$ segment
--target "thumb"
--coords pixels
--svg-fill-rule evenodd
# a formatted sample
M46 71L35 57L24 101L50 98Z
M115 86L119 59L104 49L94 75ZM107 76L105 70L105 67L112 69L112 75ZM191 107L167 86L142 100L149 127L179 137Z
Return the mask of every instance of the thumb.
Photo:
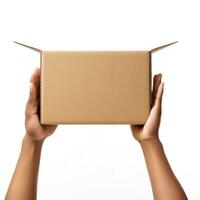
M162 100L163 93L164 87L164 83L163 82L161 83L160 84L157 91L156 95L155 102L154 106L161 108Z
M31 103L33 103L37 100L36 87L34 83L30 82L30 86L29 95L28 101Z
M27 103L26 110L25 112L27 116L30 116L37 113L37 106L38 102L37 97L37 89L35 84L31 82L30 85L29 95Z

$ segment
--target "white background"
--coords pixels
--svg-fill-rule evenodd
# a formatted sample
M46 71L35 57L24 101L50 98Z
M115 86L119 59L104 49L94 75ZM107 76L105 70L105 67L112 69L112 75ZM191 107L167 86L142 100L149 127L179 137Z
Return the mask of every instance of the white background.
M85 49L94 50L126 50L149 49L178 39L179 43L153 55L153 74L161 72L165 83L165 90L163 100L163 113L160 134L167 156L174 171L190 199L195 200L200 198L200 164L199 160L200 144L199 118L200 108L200 97L199 93L200 83L200 34L199 23L200 15L198 1L179 1L175 0L161 1L105 0L97 1L93 0L53 1L32 1L24 0L14 1L0 1L0 115L1 128L0 135L0 200L4 197L20 151L22 138L25 132L24 125L24 109L28 94L29 86L29 78L35 67L39 65L39 55L32 51L13 44L13 40L27 43L42 49L67 50ZM60 200L64 199L77 200L133 200L131 199L142 200L153 199L148 175L140 146L132 137L129 125L66 125L59 126L55 134L46 140L43 148L39 179L38 200Z

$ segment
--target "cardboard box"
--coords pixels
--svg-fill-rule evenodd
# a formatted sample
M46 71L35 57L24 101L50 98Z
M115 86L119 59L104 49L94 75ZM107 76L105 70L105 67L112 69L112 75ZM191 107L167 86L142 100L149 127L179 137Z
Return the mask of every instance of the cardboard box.
M40 53L41 57L40 104L40 118L41 124L144 124L148 117L151 107L151 81L152 77L151 68L151 57L152 53L175 43L175 42L155 48L149 51L45 51L26 45L16 42L17 43Z

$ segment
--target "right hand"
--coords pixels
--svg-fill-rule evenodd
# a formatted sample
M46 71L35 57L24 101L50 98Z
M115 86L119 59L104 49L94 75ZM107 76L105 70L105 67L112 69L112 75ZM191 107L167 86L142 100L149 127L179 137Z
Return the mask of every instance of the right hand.
M162 74L159 74L154 76L153 86L152 97L153 99L152 104L152 108L149 116L145 124L146 125L131 125L131 127L132 133L135 139L140 142L144 140L154 139L158 139L158 133L160 124L161 116L161 108L163 92L164 87L164 83L161 82L162 76Z

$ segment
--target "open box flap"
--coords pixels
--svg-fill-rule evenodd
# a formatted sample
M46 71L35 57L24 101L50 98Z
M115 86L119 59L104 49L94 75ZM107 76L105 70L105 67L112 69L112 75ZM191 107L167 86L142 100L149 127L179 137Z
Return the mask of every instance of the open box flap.
M22 43L16 41L12 41L17 44L25 47L37 52L41 53L43 51L39 49L28 45L26 45Z
M158 51L162 49L172 45L178 42L179 41L177 41L164 45L154 48L150 50L150 53L153 53ZM42 50L31 46L27 45L24 44L16 41L13 42L19 45L23 46L37 52L42 53Z
M152 53L156 52L162 49L172 45L178 42L179 41L174 41L176 42L169 43L165 45L160 46L152 49L149 51Z

